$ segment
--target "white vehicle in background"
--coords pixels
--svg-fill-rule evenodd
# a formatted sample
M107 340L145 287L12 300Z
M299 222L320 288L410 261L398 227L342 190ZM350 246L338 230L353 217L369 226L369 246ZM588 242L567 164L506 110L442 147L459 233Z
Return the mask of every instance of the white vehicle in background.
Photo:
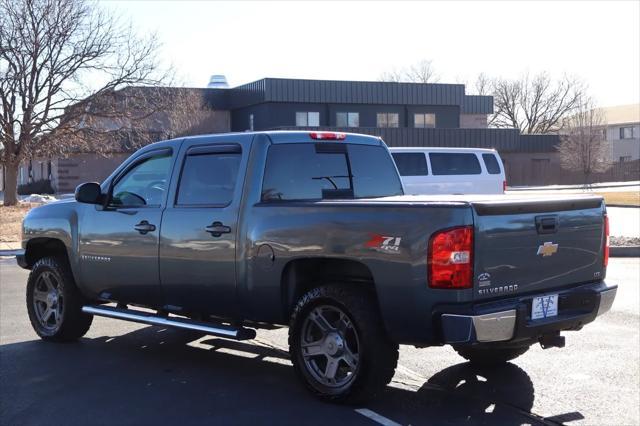
M425 194L503 194L506 188L505 172L503 163L497 151L493 149L465 148L413 147L389 147L391 153L396 164L402 180L406 194L418 195Z

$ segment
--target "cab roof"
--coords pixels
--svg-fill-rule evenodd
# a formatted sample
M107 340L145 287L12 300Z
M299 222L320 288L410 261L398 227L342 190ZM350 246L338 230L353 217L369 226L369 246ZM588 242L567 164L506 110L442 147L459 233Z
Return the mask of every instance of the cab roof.
M209 142L215 141L216 137L227 137L233 135L244 138L250 139L257 135L264 135L268 137L272 143L301 143L305 142L314 143L331 142L381 146L383 143L381 137L353 133L337 132L317 130L266 130L268 131L250 132L240 132L218 133L188 136L184 138L177 138L189 140L200 139Z
M228 140L230 136L236 135L239 139L249 140L258 135L264 135L268 137L271 142L275 144L298 143L329 143L333 142L338 143L356 144L378 146L385 145L380 137L355 133L351 133L314 130L288 131L282 131L233 132L210 134L194 135L156 142L141 148L144 151L165 147L172 147L184 140L188 140L196 142L208 143L215 142L216 138L224 137Z
M343 132L304 130L306 131L276 131L254 132L257 134L264 134L268 136L274 144L285 143L298 143L305 142L314 143L331 142L355 144L374 145L378 146L382 145L382 140L380 137L354 133L347 133Z

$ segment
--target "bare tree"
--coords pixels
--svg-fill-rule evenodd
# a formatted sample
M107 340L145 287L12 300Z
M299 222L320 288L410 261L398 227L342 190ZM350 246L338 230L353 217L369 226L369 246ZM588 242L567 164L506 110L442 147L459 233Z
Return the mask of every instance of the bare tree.
M580 102L572 115L564 119L564 127L558 149L560 155L562 167L568 170L581 173L583 177L585 186L590 183L592 174L607 171L611 166L609 146L604 136L605 125L602 111L594 107L593 101L587 99Z
M16 204L17 173L20 162L33 156L50 155L70 149L80 149L93 141L100 129L91 129L86 123L89 116L113 119L111 132L120 130L116 124L122 120L122 110L115 108L97 108L122 95L122 88L133 85L148 86L156 85L167 79L167 73L161 73L156 59L159 45L155 36L140 38L135 36L130 27L123 26L114 18L106 14L94 3L87 0L0 0L0 161L5 173L4 205ZM132 114L127 122L130 128L134 120L151 116L148 107L155 102L147 102L146 106L126 109Z
M477 77L475 81L473 86L475 90L475 95L485 96L487 95L491 95L492 81L486 74L480 73Z
M436 71L431 60L422 60L408 67L397 69L383 73L380 77L380 81L397 82L431 83L437 83L439 80L439 76Z
M533 134L557 132L561 130L567 117L573 113L580 105L580 101L585 95L585 86L581 81L572 77L565 77L554 82L547 73L543 72L532 77L527 74L522 78L513 80L497 78L491 81L490 92L494 98L494 115L491 122L494 127L517 128L524 134Z

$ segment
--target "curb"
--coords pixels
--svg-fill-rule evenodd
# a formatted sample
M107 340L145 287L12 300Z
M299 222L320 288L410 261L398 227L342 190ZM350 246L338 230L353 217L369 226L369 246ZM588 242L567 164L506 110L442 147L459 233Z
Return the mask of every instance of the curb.
M640 257L640 246L611 246L610 249L610 257Z
M519 191L528 191L563 190L584 189L586 185L559 185L555 187L551 188L543 185L544 186L520 186L508 187L508 190ZM621 188L637 186L639 185L639 181L628 181L630 182L621 183L617 185L613 185L604 183L601 186L599 183L595 183L594 186L590 186L591 190L603 188L605 189L612 188Z
M606 207L625 208L640 208L640 206L633 205L615 204L609 204L605 203L606 205Z

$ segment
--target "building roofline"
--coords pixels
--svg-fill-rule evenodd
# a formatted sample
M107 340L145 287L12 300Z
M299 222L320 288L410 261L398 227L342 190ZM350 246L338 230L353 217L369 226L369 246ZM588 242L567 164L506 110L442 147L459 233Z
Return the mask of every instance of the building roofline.
M407 85L426 86L459 86L463 88L466 86L461 83L431 83L409 82L383 81L384 80L354 80L332 79L295 78L277 77L265 77L260 79L245 83L237 86L233 86L232 88L237 88L246 85L262 81L268 80L291 81L320 82L343 83L363 83L386 84Z

